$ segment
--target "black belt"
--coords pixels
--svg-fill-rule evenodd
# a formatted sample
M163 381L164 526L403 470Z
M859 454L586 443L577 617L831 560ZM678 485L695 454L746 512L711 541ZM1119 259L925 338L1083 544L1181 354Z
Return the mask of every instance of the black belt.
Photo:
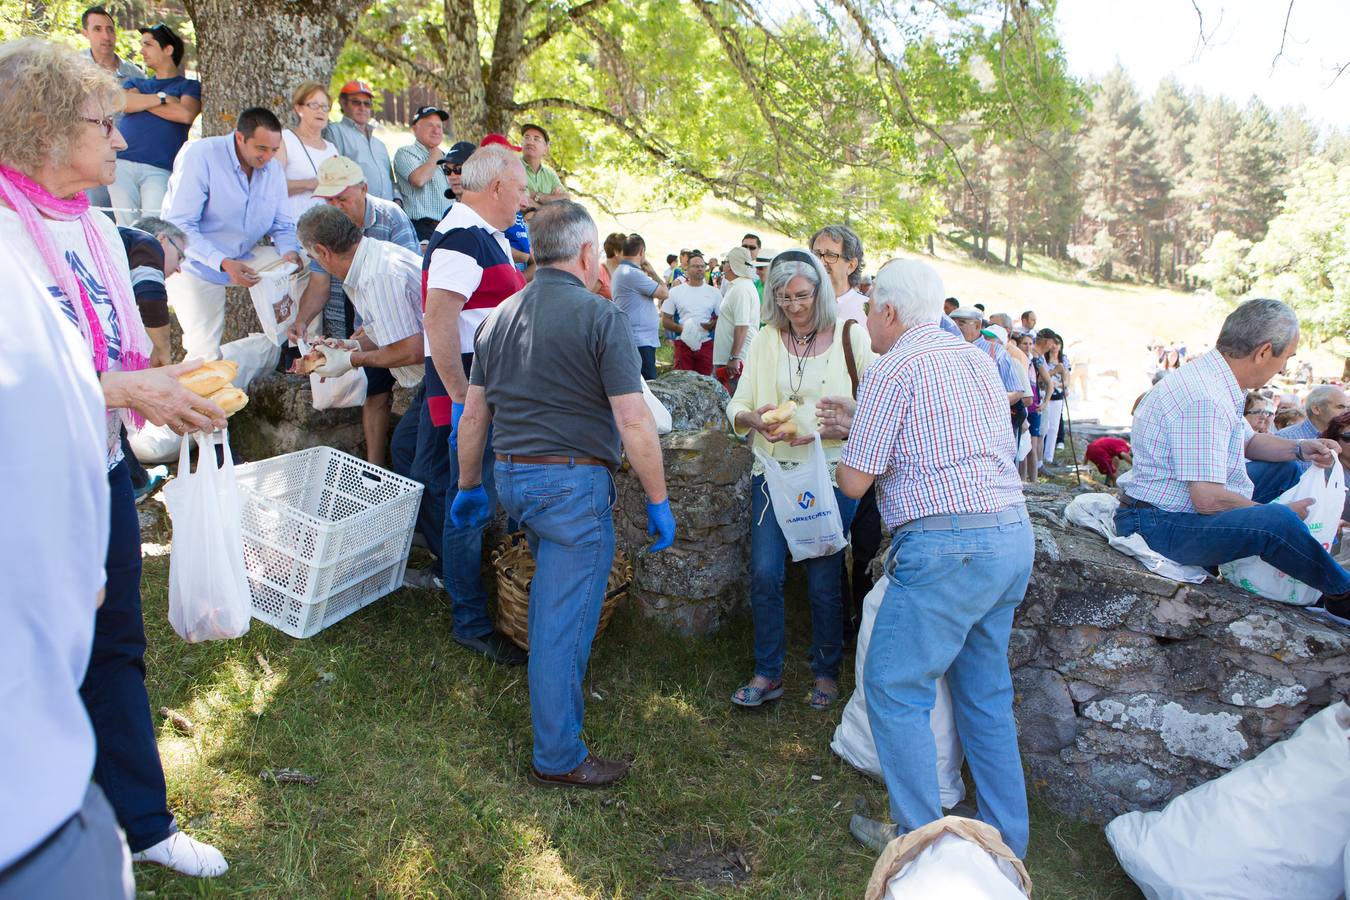
M1155 505L1132 497L1127 494L1122 493L1120 497L1120 505L1127 508L1155 508Z

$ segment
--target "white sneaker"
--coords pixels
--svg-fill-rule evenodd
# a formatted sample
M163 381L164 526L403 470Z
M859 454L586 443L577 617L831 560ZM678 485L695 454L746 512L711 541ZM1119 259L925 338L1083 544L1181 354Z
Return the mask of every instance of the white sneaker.
M193 877L214 877L224 874L228 869L228 864L220 851L181 832L175 832L171 836L147 849L132 855L132 861L154 863Z

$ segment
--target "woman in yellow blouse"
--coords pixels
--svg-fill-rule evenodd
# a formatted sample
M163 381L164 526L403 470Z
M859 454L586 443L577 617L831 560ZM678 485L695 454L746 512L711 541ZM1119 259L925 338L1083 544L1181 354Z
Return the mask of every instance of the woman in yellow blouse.
M804 250L790 250L776 255L766 278L763 315L766 323L751 345L739 386L726 411L737 435L755 432L752 444L788 469L808 459L817 425L816 404L824 396L851 396L854 390L848 364L850 354L859 377L874 358L866 328L836 319L837 301L828 275L817 259ZM783 586L788 547L771 507L761 464L757 460L752 471L751 603L754 635L755 672L751 680L733 693L730 701L739 706L755 706L783 696L782 671L786 648ZM827 709L838 697L837 680L842 654L841 568L844 552L805 562L812 623L811 667L816 678L809 702L814 709ZM796 437L781 437L779 424L765 424L763 415L791 399L795 404ZM822 447L832 475L844 443L822 431ZM835 494L846 534L856 503L835 487ZM846 334L852 354L844 350Z

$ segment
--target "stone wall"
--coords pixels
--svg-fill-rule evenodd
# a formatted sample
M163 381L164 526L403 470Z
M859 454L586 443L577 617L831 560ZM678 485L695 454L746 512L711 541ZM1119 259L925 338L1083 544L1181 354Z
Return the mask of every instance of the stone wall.
M1127 810L1155 808L1188 789L1222 774L1293 731L1304 719L1350 690L1350 630L1304 610L1262 600L1225 584L1184 585L1149 573L1133 560L1114 551L1096 534L1065 524L1060 515L1070 496L1056 491L1028 489L1036 540L1035 568L1028 596L1017 615L1010 652L1022 749L1034 788L1065 814L1099 823Z
M634 584L629 596L643 614L684 635L706 635L718 631L728 615L741 606L748 592L751 455L744 444L727 434L723 411L730 397L714 378L678 371L651 382L651 390L672 414L673 431L661 437L667 485L677 526L676 544L657 555L645 552L652 540L646 533L646 495L627 462L615 477L618 496L614 514L618 544L634 560Z

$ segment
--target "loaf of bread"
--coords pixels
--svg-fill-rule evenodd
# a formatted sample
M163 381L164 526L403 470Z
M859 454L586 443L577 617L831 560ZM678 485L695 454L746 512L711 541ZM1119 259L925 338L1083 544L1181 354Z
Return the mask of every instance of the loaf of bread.
M180 384L202 397L208 397L228 386L239 371L237 363L231 360L214 360L190 372L177 376Z
M233 386L227 386L212 394L207 398L221 408L228 416L233 414L246 406L249 398L245 392Z
M762 415L762 420L765 425L775 425L791 421L796 411L797 405L794 401L788 400L774 409L767 412Z
M796 423L793 419L789 419L779 424L770 431L771 435L778 438L795 438L798 434L798 428Z

